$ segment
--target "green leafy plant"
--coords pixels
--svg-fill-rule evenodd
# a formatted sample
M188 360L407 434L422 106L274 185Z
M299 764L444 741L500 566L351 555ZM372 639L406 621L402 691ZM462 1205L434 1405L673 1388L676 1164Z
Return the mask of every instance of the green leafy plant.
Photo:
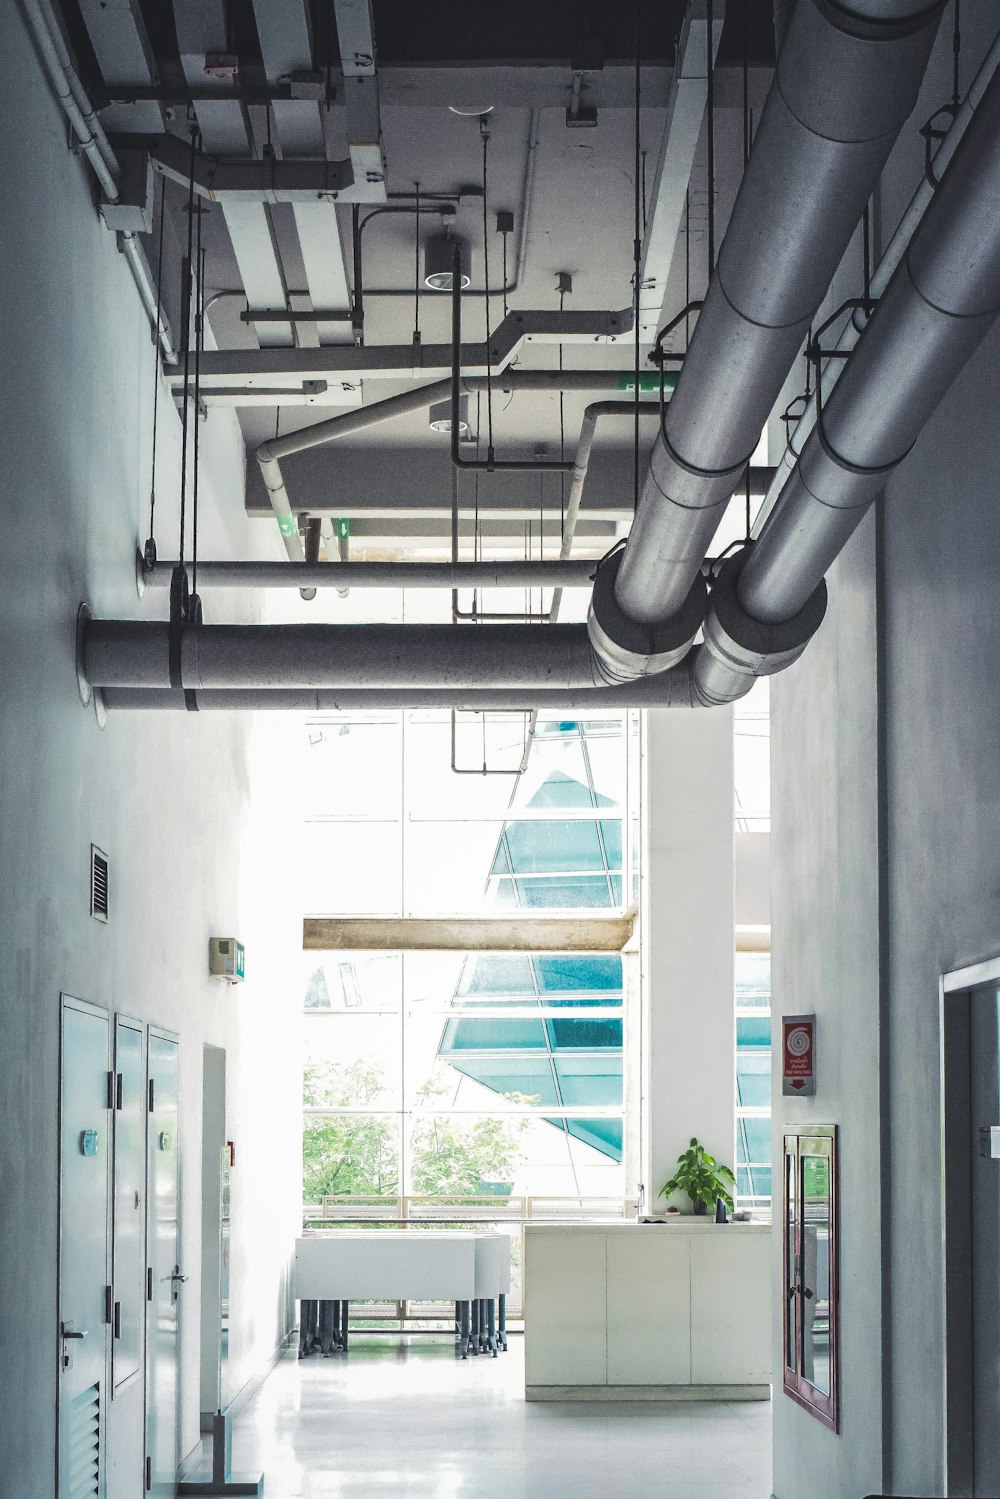
M675 1173L660 1189L659 1197L667 1197L678 1191L684 1191L692 1202L695 1213L703 1214L710 1208L714 1208L718 1199L722 1200L730 1211L734 1206L731 1188L735 1183L734 1173L727 1166L721 1165L705 1150L696 1137L692 1137L688 1149L679 1156Z

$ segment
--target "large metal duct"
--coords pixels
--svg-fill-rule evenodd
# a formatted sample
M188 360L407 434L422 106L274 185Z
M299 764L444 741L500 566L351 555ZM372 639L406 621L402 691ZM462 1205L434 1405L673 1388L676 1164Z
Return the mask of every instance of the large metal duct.
M913 108L945 0L853 0L850 8L833 0L799 0L784 40L772 85L714 275L658 439L626 551L614 563L613 588L596 587L588 625L603 674L610 680L663 670L684 656L704 613L699 571L709 544L899 132Z
M935 196L833 392L755 546L734 568L721 610L714 600L694 669L695 689L706 703L732 701L747 691L755 678L789 663L770 657L764 637L770 632L794 633L794 620L806 627L818 609L825 573L911 448L925 424L1000 312L1000 73L991 80L943 176ZM753 640L766 644L755 662Z
M486 625L474 628L449 625L197 625L174 627L166 623L89 620L83 631L81 671L92 686L172 688L399 688L591 688L599 682L585 625Z

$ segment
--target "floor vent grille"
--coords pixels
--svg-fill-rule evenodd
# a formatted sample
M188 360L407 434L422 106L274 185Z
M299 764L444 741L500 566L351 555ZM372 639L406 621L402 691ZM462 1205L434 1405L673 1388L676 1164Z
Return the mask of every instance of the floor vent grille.
M90 911L95 918L104 922L108 921L109 903L109 863L107 855L94 845L91 845L91 862Z
M69 1412L68 1499L98 1499L100 1484L100 1388L98 1383L83 1391L72 1400Z

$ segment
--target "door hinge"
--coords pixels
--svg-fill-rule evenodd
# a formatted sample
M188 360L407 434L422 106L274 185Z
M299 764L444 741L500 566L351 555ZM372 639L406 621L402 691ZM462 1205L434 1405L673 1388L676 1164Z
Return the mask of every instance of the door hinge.
M115 1079L115 1107L119 1112L123 1107L123 1073L117 1072Z
M116 1074L112 1071L107 1073L107 1108L112 1111L116 1106Z
M147 1268L146 1275L146 1298L148 1302L152 1302L153 1298L153 1275L152 1268Z
M154 1079L150 1078L148 1082L148 1109L150 1113L154 1112L154 1100L155 1092Z
M113 1321L113 1310L114 1306L113 1295L113 1288L110 1284L105 1286L105 1308L104 1319L105 1323L110 1325Z
M121 1338L121 1301L115 1301L113 1311L113 1336L116 1340Z
M152 1463L151 1456L147 1456L145 1462L145 1488L148 1493L151 1489L152 1485Z

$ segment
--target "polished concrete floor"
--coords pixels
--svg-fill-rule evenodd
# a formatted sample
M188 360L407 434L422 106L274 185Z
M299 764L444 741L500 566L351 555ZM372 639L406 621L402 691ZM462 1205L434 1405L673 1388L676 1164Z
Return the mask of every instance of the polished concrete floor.
M496 1359L456 1360L450 1341L422 1336L407 1340L358 1334L347 1357L284 1359L235 1422L234 1466L264 1470L266 1499L431 1499L648 1499L767 1499L770 1494L770 1403L608 1403L526 1404L523 1400L523 1339L511 1336L509 1353Z

